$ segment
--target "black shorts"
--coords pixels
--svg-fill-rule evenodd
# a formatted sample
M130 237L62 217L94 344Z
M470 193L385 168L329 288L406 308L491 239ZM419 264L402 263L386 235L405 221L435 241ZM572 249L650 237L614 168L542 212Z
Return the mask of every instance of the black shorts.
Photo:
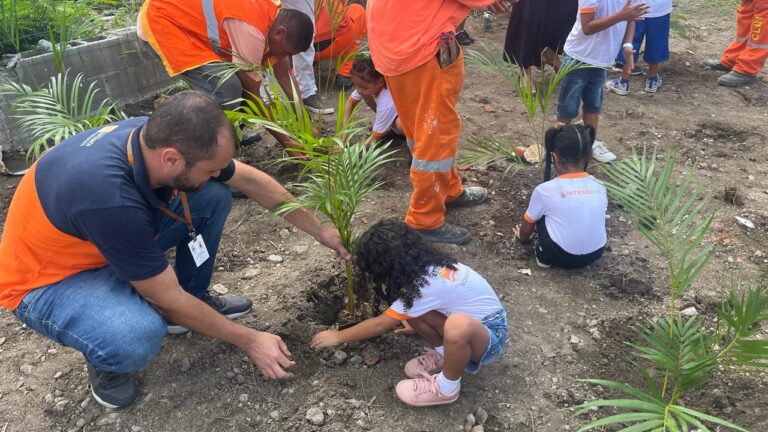
M569 269L581 268L591 264L601 257L604 251L604 246L595 251L587 254L580 255L576 255L569 253L552 240L547 230L545 222L545 217L542 217L536 224L538 235L538 240L535 247L535 253L538 260L541 264L550 265L562 268Z

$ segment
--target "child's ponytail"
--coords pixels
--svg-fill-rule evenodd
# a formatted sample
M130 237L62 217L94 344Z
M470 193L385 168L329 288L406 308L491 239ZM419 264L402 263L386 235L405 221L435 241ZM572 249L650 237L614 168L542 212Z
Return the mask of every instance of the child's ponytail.
M553 159L552 154L555 148L556 138L562 130L564 126L550 128L545 134L544 142L545 144L545 158L544 181L549 181L551 178L551 167L553 163Z

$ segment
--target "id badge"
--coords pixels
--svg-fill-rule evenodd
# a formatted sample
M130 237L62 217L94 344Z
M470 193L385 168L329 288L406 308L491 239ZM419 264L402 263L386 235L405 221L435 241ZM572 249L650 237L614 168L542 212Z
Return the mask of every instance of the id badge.
M196 235L194 239L187 244L197 267L199 267L210 257L203 239L203 235Z

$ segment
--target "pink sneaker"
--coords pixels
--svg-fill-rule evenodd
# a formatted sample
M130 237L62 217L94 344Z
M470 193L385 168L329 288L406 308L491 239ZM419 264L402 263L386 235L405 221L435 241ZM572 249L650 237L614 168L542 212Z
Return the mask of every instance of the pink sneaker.
M441 372L443 367L443 357L432 348L426 348L425 353L410 360L405 364L404 371L407 377L412 378L421 377L425 375L429 376L430 375Z
M460 385L452 394L444 395L439 391L439 386L437 382L437 375L432 375L424 374L422 377L404 380L400 381L397 385L395 390L399 399L405 403L412 406L421 407L443 405L452 403L458 399L460 391Z

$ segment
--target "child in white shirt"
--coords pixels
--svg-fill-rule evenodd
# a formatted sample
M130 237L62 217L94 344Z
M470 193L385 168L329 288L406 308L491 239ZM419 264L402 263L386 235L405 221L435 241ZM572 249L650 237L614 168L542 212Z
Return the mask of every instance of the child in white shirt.
M616 53L622 45L622 40L627 47L627 57L631 56L634 21L646 13L648 7L646 3L633 5L631 0L579 0L579 12L573 28L566 41L564 48L563 64L569 64L573 66L584 66L569 73L562 79L556 113L558 123L570 124L578 115L580 103L583 102L582 114L583 122L597 131L599 116L603 106L604 88L607 78L607 69L613 65ZM600 162L608 162L616 159L616 155L611 152L602 141L595 140L593 152L593 157Z
M505 310L491 286L475 271L435 248L404 222L391 218L377 223L362 235L356 246L354 262L362 280L373 285L375 296L391 305L384 313L341 331L326 330L315 335L311 343L312 348L318 349L378 336L395 328L401 321L405 321L434 348L406 363L405 374L410 378L399 382L396 387L396 394L405 403L414 406L432 406L452 403L459 397L461 373L475 374L480 367L497 359L505 346L507 327Z
M396 111L395 106L382 74L376 70L371 59L364 58L356 60L352 65L351 74L352 83L355 89L347 101L342 121L345 126L351 117L354 109L357 104L364 100L366 104L376 113L371 138L375 142L390 134L405 136Z
M606 242L605 217L607 209L607 195L605 187L586 172L594 139L594 129L588 125L575 124L549 129L545 136L545 182L535 188L522 223L514 227L514 234L523 243L529 242L534 229L539 233L535 251L537 264L544 269L553 265L563 268L580 268L591 264L602 256ZM558 174L556 178L549 180L552 162Z

